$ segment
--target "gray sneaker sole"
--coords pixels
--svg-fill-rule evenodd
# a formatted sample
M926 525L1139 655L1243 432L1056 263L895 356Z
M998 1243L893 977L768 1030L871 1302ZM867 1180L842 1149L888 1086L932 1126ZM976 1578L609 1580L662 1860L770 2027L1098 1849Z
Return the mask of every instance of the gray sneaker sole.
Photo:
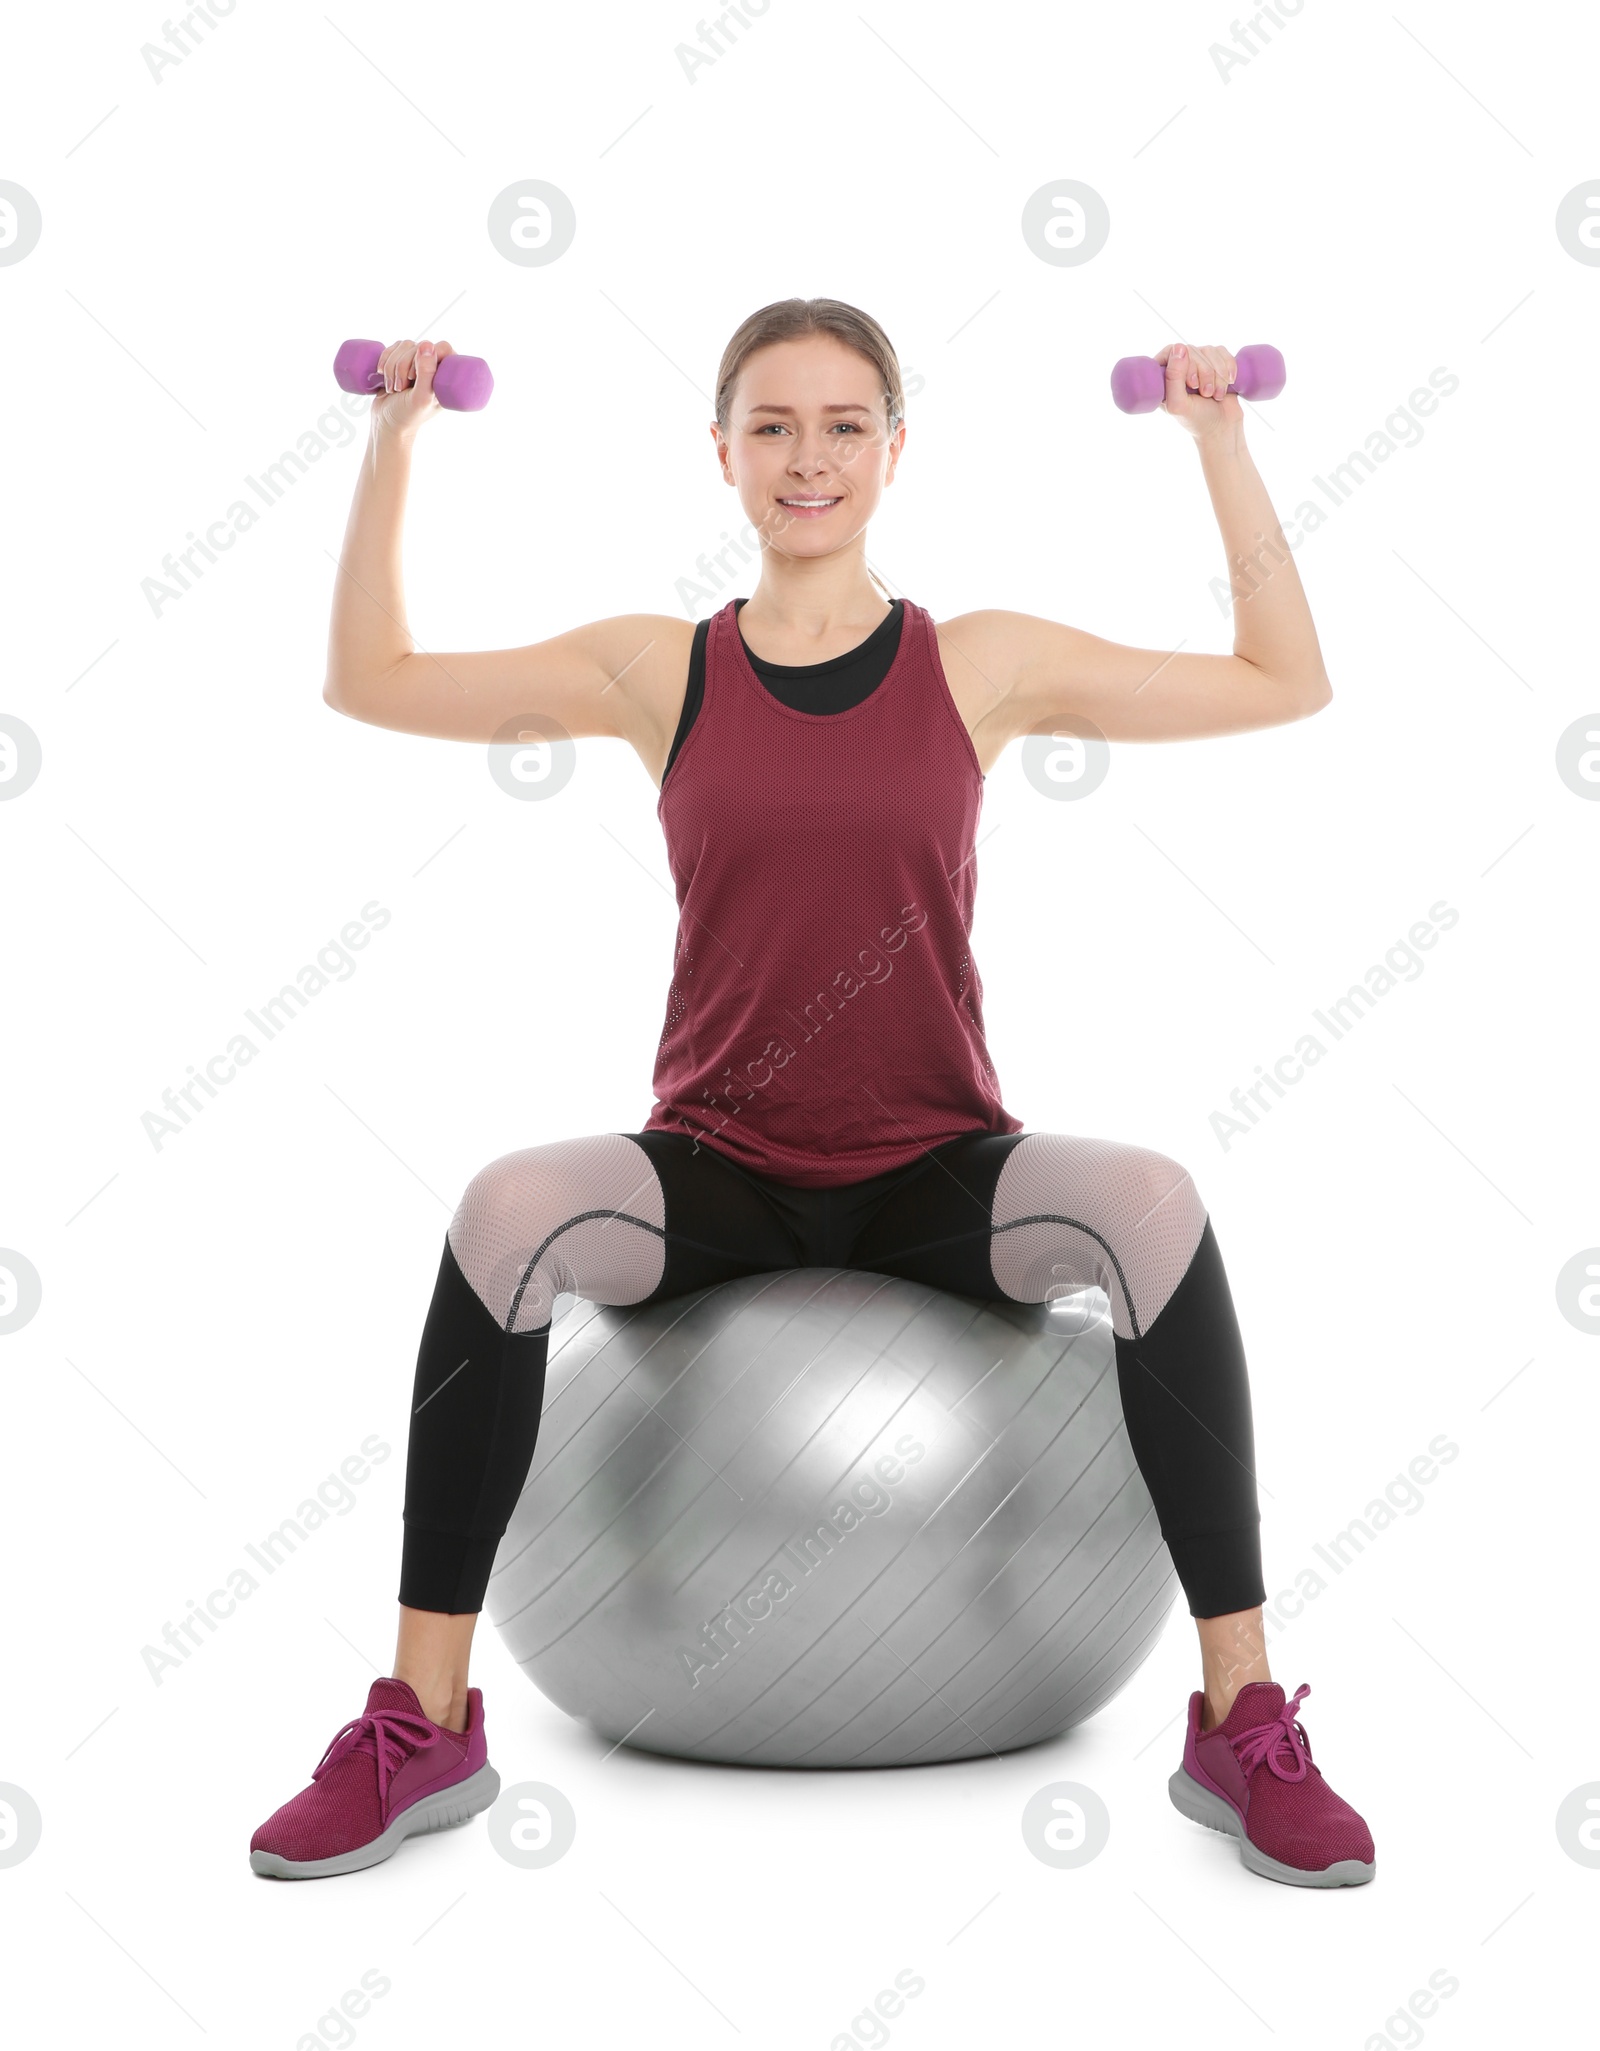
M254 1872L272 1877L298 1879L344 1874L380 1863L392 1855L405 1838L461 1824L491 1805L499 1793L501 1783L497 1771L487 1763L472 1776L414 1804L398 1814L378 1837L345 1853L318 1860L294 1861L268 1851L251 1851L250 1864Z
M1239 1845L1243 1864L1248 1870L1271 1879L1298 1886L1331 1887L1366 1883L1374 1878L1376 1861L1342 1860L1318 1871L1293 1867L1263 1854L1246 1836L1241 1818L1229 1802L1200 1785L1181 1767L1169 1778L1169 1793L1174 1806L1190 1820L1234 1838Z

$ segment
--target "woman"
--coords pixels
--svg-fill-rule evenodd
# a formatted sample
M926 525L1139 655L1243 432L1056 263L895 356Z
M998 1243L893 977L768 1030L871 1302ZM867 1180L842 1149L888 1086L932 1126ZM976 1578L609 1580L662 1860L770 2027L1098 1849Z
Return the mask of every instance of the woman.
M751 315L724 352L711 434L761 548L756 590L698 625L656 614L613 617L521 649L436 656L415 649L404 622L399 546L412 447L446 343L388 348L335 589L325 699L346 715L404 731L488 743L521 715L631 742L653 778L681 910L675 962L645 1128L531 1146L494 1160L469 1182L449 1229L415 1368L395 1668L330 1745L310 1784L255 1833L251 1865L284 1878L348 1871L387 1858L404 1836L463 1819L494 1800L480 1691L467 1685L470 1641L498 1546L532 1460L556 1296L628 1305L787 1265L851 1265L981 1297L1040 1302L1093 1284L1109 1296L1127 1430L1199 1633L1202 1673L1171 1795L1184 1814L1234 1834L1250 1870L1306 1886L1361 1882L1374 1872L1370 1834L1314 1767L1296 1710L1267 1672L1249 1385L1227 1281L1206 1209L1179 1163L1135 1145L1030 1132L1006 1109L985 1047L979 975L968 950L983 777L1012 739L1074 717L1115 741L1193 738L1307 717L1330 700L1316 632L1267 494L1247 450L1228 350L1165 348L1166 408L1195 439L1230 563L1253 560L1262 535L1277 537L1274 567L1237 618L1234 655L1158 654L1017 613L981 610L938 624L915 603L880 596L865 565L865 531L905 444L897 357L876 321L840 301L787 299Z

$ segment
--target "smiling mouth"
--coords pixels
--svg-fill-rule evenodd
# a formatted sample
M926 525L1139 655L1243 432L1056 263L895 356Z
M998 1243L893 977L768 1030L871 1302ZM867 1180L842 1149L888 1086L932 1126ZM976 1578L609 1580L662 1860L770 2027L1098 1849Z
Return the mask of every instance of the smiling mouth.
M815 514L824 512L841 502L842 495L830 497L790 497L780 498L778 502L788 510Z

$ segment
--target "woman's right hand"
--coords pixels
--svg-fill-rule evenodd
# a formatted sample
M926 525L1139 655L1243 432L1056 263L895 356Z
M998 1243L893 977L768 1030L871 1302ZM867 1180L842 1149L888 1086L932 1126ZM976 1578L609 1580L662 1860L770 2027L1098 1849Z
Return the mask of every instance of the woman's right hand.
M388 346L380 357L378 368L383 377L383 389L373 395L372 431L411 437L425 418L442 409L431 388L437 363L454 352L449 342L417 342L407 339Z

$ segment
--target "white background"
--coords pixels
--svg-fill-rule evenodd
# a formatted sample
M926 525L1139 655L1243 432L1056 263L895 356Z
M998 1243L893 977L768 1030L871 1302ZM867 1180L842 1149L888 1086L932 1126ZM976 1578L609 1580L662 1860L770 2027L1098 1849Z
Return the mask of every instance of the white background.
M371 1968L390 1980L354 2041L835 2045L902 1968L927 1984L887 2030L904 2051L1000 2041L1495 2045L1591 2000L1578 1972L1600 1882L1557 1843L1557 1804L1600 1774L1592 1701L1595 1343L1557 1309L1556 1273L1596 1240L1592 879L1600 814L1556 776L1557 738L1600 701L1592 644L1594 417L1584 379L1599 274L1560 246L1555 208L1596 162L1594 19L1566 6L1515 36L1491 9L1308 5L1222 80L1227 9L776 5L689 83L693 9L241 5L155 84L156 11L28 9L9 26L0 172L39 200L44 237L0 282L7 352L5 710L39 734L44 772L1 816L8 989L1 1237L43 1276L40 1313L0 1345L6 1660L0 1774L40 1805L41 1845L0 1875L0 2024L13 2041L273 2046L344 2040L328 2011ZM1172 422L1112 408L1110 363L1175 339L1280 345L1290 384L1246 430L1277 510L1329 508L1296 552L1335 693L1315 720L1232 739L1115 749L1108 781L1084 803L1047 802L1009 751L987 780L975 945L1005 1103L1030 1126L1152 1144L1188 1165L1216 1224L1251 1360L1269 1589L1276 1594L1441 1432L1460 1454L1273 1642L1325 1772L1374 1828L1377 1882L1325 1895L1258 1880L1167 1802L1196 1646L1184 1609L1124 1693L1066 1740L980 1765L876 1775L761 1775L613 1754L531 1691L486 1623L475 1660L501 1777L559 1785L579 1817L574 1849L536 1873L498 1859L479 1820L355 1877L297 1888L252 1877L246 1845L390 1663L409 1384L445 1224L469 1175L513 1146L644 1123L676 916L647 772L621 743L588 741L558 802L514 804L490 782L483 751L346 722L320 699L329 602L363 423L159 616L140 585L338 404L329 364L345 335L443 336L495 368L488 411L434 419L418 446L404 560L409 625L430 650L517 645L620 611L682 612L677 583L738 519L705 429L720 349L749 310L790 293L841 296L881 319L917 388L901 468L869 537L874 567L937 617L1004 605L1151 648L1229 649L1220 546L1193 446ZM159 1150L140 1120L373 898L393 914L356 966ZM140 1654L372 1433L393 1449L330 1523L157 1686ZM1402 984L1247 1134L1224 1149L1211 1117L1443 898L1460 919ZM1034 1859L1018 1828L1027 1797L1058 1778L1092 1784L1113 1817L1106 1852L1073 1872ZM508 264L484 232L490 200L530 176L573 199L577 239L548 269ZM1067 177L1105 197L1111 239L1081 268L1040 262L1018 226L1029 194ZM1460 386L1335 510L1311 482L1364 446L1440 365ZM1425 2023L1396 2013L1441 1968L1460 1984Z

